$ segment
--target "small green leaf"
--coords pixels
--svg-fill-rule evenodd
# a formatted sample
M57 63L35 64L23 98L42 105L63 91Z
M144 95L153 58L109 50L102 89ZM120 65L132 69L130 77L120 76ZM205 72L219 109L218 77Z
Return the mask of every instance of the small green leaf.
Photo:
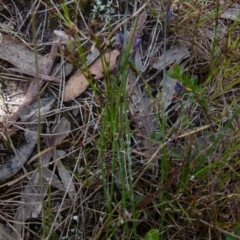
M183 158L183 155L179 153L173 151L170 153L170 157L171 156L174 158L179 159Z
M226 235L226 240L236 240L238 239L234 237L229 235Z
M150 138L152 141L156 141L156 142L161 140L162 138L163 140L164 135L162 133L158 132L159 133L155 132L153 132L150 134Z
M158 11L157 13L156 9L152 8L153 7L148 6L148 11L149 9L150 15L152 15L154 17L158 17Z
M137 204L144 199L144 197L146 196L142 195L140 196L136 199L135 204Z
M146 235L144 239L145 240L159 240L159 231L156 229L151 229Z
M236 225L238 226L234 227L234 233L238 236L240 236L240 225Z
M236 225L238 226L234 227L234 233L236 236L240 236L240 225ZM240 239L229 235L226 235L226 240L235 240Z

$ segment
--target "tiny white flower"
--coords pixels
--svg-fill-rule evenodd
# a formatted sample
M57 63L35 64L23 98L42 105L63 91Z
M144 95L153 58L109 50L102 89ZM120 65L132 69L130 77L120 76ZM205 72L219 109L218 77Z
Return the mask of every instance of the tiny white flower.
M79 219L77 215L76 215L72 217L73 220L78 221L78 219Z
M192 181L196 178L195 177L193 174L190 178L191 182Z

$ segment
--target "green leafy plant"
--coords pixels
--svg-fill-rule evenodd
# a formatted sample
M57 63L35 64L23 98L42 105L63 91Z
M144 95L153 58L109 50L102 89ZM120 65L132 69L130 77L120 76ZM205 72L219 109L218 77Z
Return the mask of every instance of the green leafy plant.
M158 240L159 238L159 231L156 229L151 229L146 235L144 238L144 240Z
M233 236L228 234L225 235L226 238L224 239L229 240L236 240L240 239L240 225L236 225L238 226L234 227L234 235L235 233L236 237Z

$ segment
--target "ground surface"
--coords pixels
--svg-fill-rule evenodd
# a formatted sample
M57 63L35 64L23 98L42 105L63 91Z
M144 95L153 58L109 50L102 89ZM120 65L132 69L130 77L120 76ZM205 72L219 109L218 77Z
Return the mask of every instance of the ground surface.
M21 104L28 90L30 79L35 78L36 69L26 65L29 58L34 59L34 47L36 45L40 64L51 55L50 51L54 38L54 30L61 30L66 39L60 44L54 67L59 68L66 60L72 67L69 75L62 69L57 76L61 83L47 81L38 98L54 97L55 103L41 120L42 131L29 154L28 160L15 175L1 183L0 194L0 234L8 239L58 239L239 239L239 199L240 195L239 174L240 165L239 140L240 109L239 102L240 43L239 6L238 1L149 1L145 3L133 2L70 1L66 4L59 1L36 1L33 5L24 1L4 1L0 2L0 33L19 41L9 45L12 54L4 55L1 46L0 79L1 88L0 111L1 142L0 149L2 167L20 154L23 145L28 147L27 134L35 134L38 128L31 122L38 117L26 118L25 112L14 125L18 131L11 135L11 118ZM24 70L22 74L6 70L14 67ZM22 60L25 64L13 63L12 56ZM29 104L28 114L35 109ZM37 102L37 95L32 102Z

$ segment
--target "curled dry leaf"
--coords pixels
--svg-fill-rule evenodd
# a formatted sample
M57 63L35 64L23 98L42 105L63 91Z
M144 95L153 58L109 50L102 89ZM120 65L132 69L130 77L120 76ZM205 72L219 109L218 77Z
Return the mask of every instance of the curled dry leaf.
M85 91L89 84L88 80L80 70L77 70L74 74L69 80L66 84L65 89L64 95L64 99L63 99L65 102L70 101L77 97L82 93ZM104 67L102 63L102 58L98 58L89 68L89 72L93 75L93 80L98 80L102 78L103 76ZM106 68L112 69L115 65L116 61L117 58L120 53L118 50L114 50L109 53L104 54L104 58L103 59L105 59L107 64Z

